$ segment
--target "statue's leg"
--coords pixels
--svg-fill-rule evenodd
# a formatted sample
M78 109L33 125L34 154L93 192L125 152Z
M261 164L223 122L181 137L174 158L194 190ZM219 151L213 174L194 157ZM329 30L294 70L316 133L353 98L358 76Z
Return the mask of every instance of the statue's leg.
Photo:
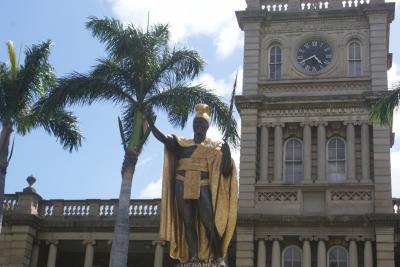
M215 258L217 259L221 257L221 240L216 229L213 217L213 211L211 201L211 195L208 186L201 186L200 196L199 203L199 212L201 221L205 228L207 233L207 238L211 238L211 247Z
M194 258L198 258L198 238L196 230L194 226L194 219L195 215L194 208L194 200L186 200L183 198L184 192L184 186L183 181L177 180L175 186L175 192L180 216L183 220L185 228L186 241L188 245L189 253L189 257L190 259Z

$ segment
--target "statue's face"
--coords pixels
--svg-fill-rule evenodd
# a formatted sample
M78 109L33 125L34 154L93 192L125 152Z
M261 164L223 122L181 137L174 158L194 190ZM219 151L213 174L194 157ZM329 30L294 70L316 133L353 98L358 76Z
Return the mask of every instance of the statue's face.
M208 122L204 119L200 117L196 117L193 121L193 125L194 139L195 143L200 143L204 141L205 140L207 131L209 127Z

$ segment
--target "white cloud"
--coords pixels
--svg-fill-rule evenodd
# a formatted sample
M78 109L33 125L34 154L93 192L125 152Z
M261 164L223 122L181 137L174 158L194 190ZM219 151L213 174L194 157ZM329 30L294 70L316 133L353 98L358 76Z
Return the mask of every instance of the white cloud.
M107 0L111 3L113 13L124 22L142 26L144 28L147 26L148 14L150 14L150 24L159 23L169 23L172 34L172 42L182 41L186 38L195 35L204 35L213 38L218 52L218 56L222 58L231 54L243 42L241 32L237 24L234 11L245 9L245 1L241 0L188 0L184 1L180 0L161 1L157 0Z
M208 131L207 133L207 137L214 140L222 140L222 134L215 126L211 126ZM236 167L239 168L240 158L240 148L234 149L231 146L231 155L234 160L236 164ZM238 125L238 132L240 135L241 130L241 126L240 119L237 121Z
M161 198L162 183L162 179L161 176L158 180L150 182L139 194L139 199L146 199Z
M391 69L388 72L388 84L389 88L397 82L400 82L400 69L396 62L393 62Z
M143 166L147 164L152 161L154 157L152 156L148 156L150 157L147 157L138 161L137 165L136 163L136 168L140 166Z
M400 151L397 152L392 152L391 155L391 167L392 187L392 195L395 197L400 197L400 164L397 163L400 161Z
M228 98L230 99L236 74L236 70L230 74L228 79L227 80L223 79L215 79L211 74L207 73L200 75L200 76L195 83L200 83L204 85L209 89L213 90L216 95ZM243 68L241 67L237 70L238 76L236 94L237 95L242 93L243 73Z
M392 192L393 196L400 197L400 165L396 163L398 163L400 159L400 151L391 152L391 166L392 188ZM392 67L388 73L388 83L389 87L396 82L400 82L400 68L394 61ZM399 140L400 132L400 111L397 110L394 115L393 122L393 127L392 131L395 133L395 138Z

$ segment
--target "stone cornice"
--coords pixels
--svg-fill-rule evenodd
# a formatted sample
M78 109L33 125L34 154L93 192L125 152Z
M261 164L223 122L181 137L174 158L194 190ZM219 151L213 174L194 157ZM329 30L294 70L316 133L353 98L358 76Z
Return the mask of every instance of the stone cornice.
M330 226L341 226L354 225L361 226L363 225L368 226L375 225L394 226L400 223L400 216L395 214L382 214L360 215L345 215L323 216L306 216L284 215L264 215L256 212L254 213L238 214L238 226L255 225L260 225L265 226L278 224L282 226L287 225L293 226L293 224L310 227L323 225Z
M321 109L329 109L330 112L334 113L336 109L359 109L359 113L367 113L370 106L377 100L390 93L387 91L373 92L371 91L360 94L323 95L317 96L279 96L269 97L262 95L239 95L235 97L235 103L238 110L240 112L247 109L257 109L260 111L274 111L285 110L286 113L292 111L297 113L300 111L315 110L315 112L321 112ZM350 111L354 112L356 111L352 110ZM340 113L343 111L337 111Z

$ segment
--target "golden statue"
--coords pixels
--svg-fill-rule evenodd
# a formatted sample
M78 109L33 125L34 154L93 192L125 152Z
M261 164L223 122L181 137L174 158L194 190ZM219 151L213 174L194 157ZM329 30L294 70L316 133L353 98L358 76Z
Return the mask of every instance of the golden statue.
M153 133L158 140L165 144L162 192L160 229L161 239L169 241L171 258L178 260L182 263L187 262L212 262L218 262L218 266L227 266L222 259L227 255L227 250L235 229L237 216L237 177L235 164L231 157L230 149L227 144L205 138L210 122L210 108L204 104L199 104L195 107L196 115L193 121L194 139L188 139L175 136L166 136L157 129L151 121L150 126Z

